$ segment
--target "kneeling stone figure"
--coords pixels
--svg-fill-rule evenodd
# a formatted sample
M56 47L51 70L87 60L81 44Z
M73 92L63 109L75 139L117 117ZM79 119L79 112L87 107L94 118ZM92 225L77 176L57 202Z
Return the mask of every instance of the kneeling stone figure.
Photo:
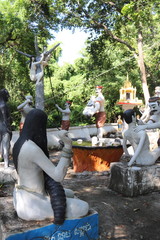
M18 175L18 180L13 192L13 200L15 209L19 217L25 220L41 220L54 218L54 224L63 224L65 219L75 219L87 215L89 208L88 203L75 197L73 191L69 189L63 189L61 182L62 182L67 172L68 167L71 161L72 153L72 143L67 131L63 130L59 134L61 139L64 143L60 160L56 166L50 161L47 146L47 139L46 130L47 116L42 110L34 109L28 113L20 136L13 148L13 159Z

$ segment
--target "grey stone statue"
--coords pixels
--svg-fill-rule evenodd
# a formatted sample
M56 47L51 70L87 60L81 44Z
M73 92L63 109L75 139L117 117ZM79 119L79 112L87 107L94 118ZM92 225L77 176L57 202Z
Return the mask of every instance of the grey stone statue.
M72 101L66 101L65 105L65 109L60 108L56 103L55 105L62 114L62 119L61 126L62 130L67 130L68 132L70 125L70 116L71 112L70 107L72 103L70 102Z
M137 127L136 120L136 114L133 109L129 109L125 111L123 115L124 119L128 125L128 129L124 132L123 143L123 148L126 156L129 156L129 153L127 147L127 141L130 143L133 148L134 152L133 156L131 156L131 158L128 164L129 167L135 164L138 165L142 165L144 166L151 165L155 164L156 160L160 157L160 147L158 147L152 151L150 151L150 144L148 136L145 130L143 129L138 132L135 131L136 127Z
M0 141L1 147L2 157L4 160L4 168L8 168L9 166L9 157L10 145L10 141L12 136L11 125L11 119L9 109L7 103L9 96L9 94L7 90L5 89L1 89L0 92Z
M39 109L44 110L44 82L43 84L44 70L45 66L48 65L48 61L50 60L52 52L61 44L57 44L52 48L48 51L47 51L45 47L42 53L39 52L39 50L37 40L35 40L35 49L36 53L35 55L31 55L18 50L15 50L19 53L29 58L30 60L29 69L30 73L29 74L31 81L33 81L36 83L35 90L35 107Z
M105 99L102 93L102 86L96 86L95 90L96 92L97 97L92 96L90 100L85 108L83 112L83 115L88 116L95 116L97 131L97 136L98 138L102 138L103 136L103 127L106 121L105 103Z
M44 68L48 63L48 62L50 59L52 51L60 45L58 44L52 48L48 51L47 52L45 47L44 50L41 55L40 53L39 55L39 51L35 57L35 55L31 55L18 50L15 50L18 52L23 55L24 55L30 59L30 65L29 63L30 73L30 77L31 81L35 81L37 83L41 81L44 75Z

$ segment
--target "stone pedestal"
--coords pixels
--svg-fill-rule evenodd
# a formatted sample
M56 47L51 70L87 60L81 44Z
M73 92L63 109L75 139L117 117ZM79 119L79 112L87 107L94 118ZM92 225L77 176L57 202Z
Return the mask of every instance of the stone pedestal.
M149 166L139 166L127 167L127 163L117 162L119 163L111 163L110 169L111 173L109 188L124 195L125 196L132 197L140 195L146 194L153 191L159 191L160 189L160 163L156 163L155 165Z

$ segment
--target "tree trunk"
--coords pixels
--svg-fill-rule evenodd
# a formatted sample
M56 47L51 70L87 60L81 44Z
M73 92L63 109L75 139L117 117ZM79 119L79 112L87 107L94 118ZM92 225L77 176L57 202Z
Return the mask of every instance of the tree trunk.
M37 83L36 81L35 97L35 107L38 109L44 110L44 81L42 78L41 81Z
M141 78L143 91L144 95L145 105L147 105L148 101L150 96L147 83L146 73L144 61L143 50L143 38L142 33L143 32L139 31L138 36L138 65L140 69Z
M143 40L142 33L141 29L142 29L141 23L139 23L138 44L138 65L140 69L141 79L143 92L144 94L145 105L147 105L150 96L147 84L146 72L145 69L143 51ZM93 23L94 21L95 27L96 25L98 29L99 28L104 29L105 33L109 36L116 41L121 43L122 44L126 45L130 51L134 52L134 55L136 58L137 59L136 49L130 45L127 41L123 40L115 35L113 33L104 23L101 23L93 18L92 17L86 10L82 9L83 12L89 20L90 19ZM111 2L107 2L111 5L115 5L114 3L110 1Z

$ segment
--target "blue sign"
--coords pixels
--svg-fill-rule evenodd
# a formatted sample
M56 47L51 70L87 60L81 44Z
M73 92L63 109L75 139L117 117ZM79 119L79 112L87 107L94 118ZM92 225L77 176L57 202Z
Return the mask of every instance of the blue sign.
M53 224L43 227L25 232L12 235L11 235L5 239L8 240L97 240L98 238L98 213L93 213L89 215L80 219L66 220L65 221L63 225L57 225Z

